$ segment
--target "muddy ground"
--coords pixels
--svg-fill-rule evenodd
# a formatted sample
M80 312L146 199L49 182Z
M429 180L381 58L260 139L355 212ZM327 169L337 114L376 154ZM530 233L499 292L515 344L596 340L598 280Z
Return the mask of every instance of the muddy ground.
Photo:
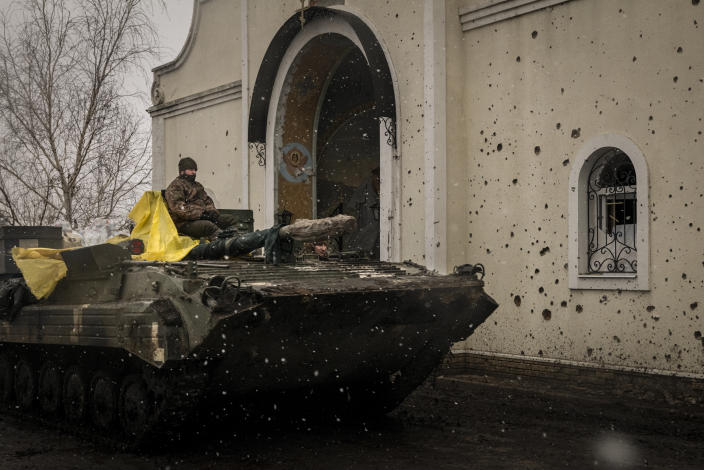
M141 454L119 452L7 415L0 416L0 468L4 470L43 468L62 469L268 469L496 469L615 468L704 469L704 413L645 403L616 403L610 400L540 392L540 385L513 380L455 376L428 381L389 416L376 422L339 424L302 422L221 430L205 438L193 438L170 449Z

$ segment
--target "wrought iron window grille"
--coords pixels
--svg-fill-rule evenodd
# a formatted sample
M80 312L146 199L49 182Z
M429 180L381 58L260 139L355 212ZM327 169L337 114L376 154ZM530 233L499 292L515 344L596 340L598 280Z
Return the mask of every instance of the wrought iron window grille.
M596 158L589 173L587 185L587 206L588 253L587 274L614 273L632 274L637 272L636 228L637 224L636 174L632 163L628 156L617 148L609 148Z

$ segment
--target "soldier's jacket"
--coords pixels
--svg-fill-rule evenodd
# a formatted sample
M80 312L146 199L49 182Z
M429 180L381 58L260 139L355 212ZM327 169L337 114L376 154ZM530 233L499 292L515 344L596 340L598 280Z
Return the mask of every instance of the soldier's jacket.
M208 196L203 187L198 181L190 182L183 178L177 177L166 189L165 194L168 210L177 228L181 225L186 222L200 219L204 211L212 210L216 210L212 199Z
M344 202L343 213L356 217L358 230L344 237L344 250L355 250L361 252L364 256L368 256L374 259L379 259L380 248L379 219L379 197L374 189L371 181L367 181L356 189L346 202Z

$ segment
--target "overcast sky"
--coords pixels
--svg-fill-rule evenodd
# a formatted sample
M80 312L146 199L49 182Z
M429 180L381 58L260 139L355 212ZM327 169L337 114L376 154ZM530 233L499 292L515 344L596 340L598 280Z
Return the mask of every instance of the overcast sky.
M189 31L193 9L193 0L166 0L167 11L163 11L159 8L155 8L153 16L159 35L160 56L149 64L149 71L147 76L136 76L132 78L132 87L142 93L146 107L151 106L150 93L152 81L151 69L174 59L182 49Z
M176 57L184 44L189 30L193 8L193 0L165 0L167 11L154 7L153 18L159 34L160 55L148 64L149 70L156 66L170 61ZM141 101L137 106L142 110L151 105L149 97L152 79L152 75L150 71L145 75L136 75L128 77L125 85L129 92L137 91L142 95ZM0 0L0 9L3 13L8 9L11 3L18 3L25 0Z

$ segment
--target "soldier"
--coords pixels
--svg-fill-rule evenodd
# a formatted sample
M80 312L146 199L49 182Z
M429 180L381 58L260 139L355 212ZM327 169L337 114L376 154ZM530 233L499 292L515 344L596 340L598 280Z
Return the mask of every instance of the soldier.
M196 239L202 238L215 239L219 230L233 225L236 221L232 216L225 214L220 214L200 183L196 181L197 165L193 158L185 157L178 162L179 175L168 187L165 192L165 196L169 213L179 233L189 236Z
M343 249L348 250L356 250L364 257L376 260L380 259L380 201L379 197L380 189L380 168L376 167L371 172L369 179L355 189L352 195L343 204L343 213L354 216L357 222L358 229L344 238Z
M342 247L338 243L338 239L329 237L324 240L318 240L311 244L305 244L302 253L313 253L322 257L326 257L344 252L355 252L361 257L376 260L380 260L380 228L379 221L380 203L379 199L380 187L380 167L375 167L371 172L368 179L358 186L348 198L344 200L340 206L342 214L352 216L356 221L356 229L352 230L342 238Z

